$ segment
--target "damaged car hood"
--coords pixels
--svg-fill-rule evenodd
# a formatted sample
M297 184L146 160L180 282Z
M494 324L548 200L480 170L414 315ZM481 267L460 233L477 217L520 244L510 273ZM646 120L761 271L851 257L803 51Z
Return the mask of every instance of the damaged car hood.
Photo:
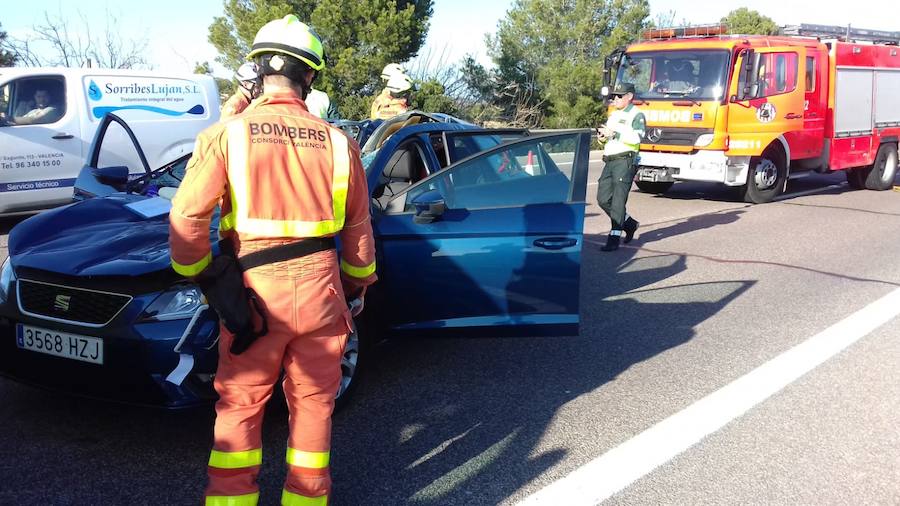
M105 197L90 199L33 216L15 227L9 236L9 254L14 266L37 269L74 276L137 276L170 268L168 213L148 218L125 206L148 198L138 195L117 194ZM211 242L215 245L214 231L217 226L217 215L211 227Z

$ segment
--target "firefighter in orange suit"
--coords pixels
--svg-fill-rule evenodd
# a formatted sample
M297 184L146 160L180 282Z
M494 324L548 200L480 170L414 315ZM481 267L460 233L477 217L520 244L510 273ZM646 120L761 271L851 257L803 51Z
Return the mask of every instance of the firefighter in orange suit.
M384 68L381 79L385 79L385 87L379 95L375 97L370 110L370 119L388 119L408 111L410 107L410 96L412 89L412 81L397 64L390 64Z
M322 43L314 31L291 14L262 26L247 57L255 59L264 80L264 93L240 115L211 127L200 135L185 178L172 205L170 239L173 269L186 277L196 276L211 262L209 221L217 205L221 205L220 235L232 237L238 258L261 249L306 238L339 235L341 247L340 261L332 249L296 259L269 264L243 272L244 283L259 294L268 323L268 332L238 356L229 352L234 336L222 327L215 387L219 395L213 447L209 461L205 505L256 505L258 498L257 478L262 459L261 430L264 407L283 368L285 372L284 389L290 412L290 433L287 450L288 471L281 504L326 506L331 488L329 465L332 410L341 378L340 364L353 319L346 300L362 300L366 287L375 281L375 252L369 213L369 195L357 145L337 129L309 113L304 102L316 75L325 66Z
M262 92L262 81L257 69L257 65L252 62L247 62L241 66L235 74L238 85L237 89L233 95L226 101L221 110L221 118L223 121L231 117L244 111L252 100L256 99Z

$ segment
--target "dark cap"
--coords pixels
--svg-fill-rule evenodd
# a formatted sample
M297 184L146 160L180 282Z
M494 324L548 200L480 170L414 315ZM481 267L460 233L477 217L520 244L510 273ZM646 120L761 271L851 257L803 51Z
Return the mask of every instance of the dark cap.
M635 94L635 88L634 84L625 82L626 83L619 83L616 87L610 94L612 96L622 96L628 93Z

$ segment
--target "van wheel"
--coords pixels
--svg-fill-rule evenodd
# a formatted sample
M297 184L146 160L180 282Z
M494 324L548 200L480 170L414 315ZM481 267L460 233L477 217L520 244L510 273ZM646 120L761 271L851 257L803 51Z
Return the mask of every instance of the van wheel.
M871 171L871 167L858 167L854 168L846 169L845 172L848 184L852 189L859 190L866 188L866 181L870 171Z
M361 321L354 321L354 332L349 336L341 362L341 379L338 392L335 399L335 410L341 409L347 405L356 389L361 382L361 375L371 350L371 341L368 331L368 325Z
M636 186L644 193L657 194L662 194L669 190L674 183L672 182L659 182L639 181L635 181Z
M887 143L880 146L876 155L875 160L865 180L865 185L866 189L881 191L892 188L898 167L898 155L897 144Z
M785 164L774 150L769 149L760 157L751 158L747 182L743 188L744 201L758 204L770 202L782 191L787 176Z

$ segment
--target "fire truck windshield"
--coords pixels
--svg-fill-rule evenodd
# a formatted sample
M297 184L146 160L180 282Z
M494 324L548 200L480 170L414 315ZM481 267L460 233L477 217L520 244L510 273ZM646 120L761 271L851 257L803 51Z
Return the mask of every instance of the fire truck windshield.
M727 81L726 71L729 59L729 52L720 50L667 50L626 53L618 70L616 83L627 82L635 85L637 99L648 100L680 98L686 98L694 100L721 100Z

